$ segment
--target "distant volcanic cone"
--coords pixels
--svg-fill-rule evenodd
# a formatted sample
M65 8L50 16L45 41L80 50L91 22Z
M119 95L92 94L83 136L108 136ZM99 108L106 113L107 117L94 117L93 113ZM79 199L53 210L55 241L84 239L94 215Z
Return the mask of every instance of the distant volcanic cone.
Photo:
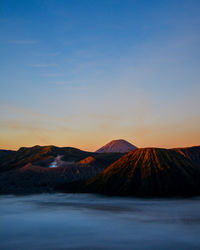
M98 175L87 182L86 187L90 192L94 192L112 195L122 195L145 196L156 196L160 197L175 196L187 196L200 194L200 171L198 166L176 151L172 150L153 148L145 148L131 151L112 164Z
M95 152L100 153L108 153L112 152L121 153L126 153L133 150L134 149L138 148L125 140L120 139L118 140L113 140L102 147Z

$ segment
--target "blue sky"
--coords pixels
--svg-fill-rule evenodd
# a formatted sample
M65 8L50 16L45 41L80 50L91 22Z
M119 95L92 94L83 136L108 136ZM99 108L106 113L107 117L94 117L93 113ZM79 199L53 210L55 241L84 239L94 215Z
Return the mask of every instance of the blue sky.
M0 0L0 32L1 36L0 47L1 58L0 75L0 148L15 148L37 144L54 144L62 146L73 146L88 150L94 150L109 140L117 138L124 138L141 147L150 146L169 147L199 144L200 138L200 103L199 99L200 87L200 30L200 2L191 0L167 0L97 1L38 0L31 1L11 0Z

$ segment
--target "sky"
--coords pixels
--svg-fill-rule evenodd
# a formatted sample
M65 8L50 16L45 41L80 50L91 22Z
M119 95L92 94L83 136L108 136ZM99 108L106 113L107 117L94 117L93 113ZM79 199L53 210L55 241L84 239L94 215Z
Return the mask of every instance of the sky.
M78 0L0 0L0 148L9 149L17 149L22 146L45 145L70 146L90 151L96 150L103 145L113 139L125 139L139 147L172 147L200 145L200 0L192 0Z

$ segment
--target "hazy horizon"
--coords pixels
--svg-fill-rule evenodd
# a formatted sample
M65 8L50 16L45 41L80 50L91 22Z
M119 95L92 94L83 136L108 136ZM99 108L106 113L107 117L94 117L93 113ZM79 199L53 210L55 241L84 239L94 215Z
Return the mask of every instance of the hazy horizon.
M78 1L1 0L0 5L0 32L1 36L0 47L1 58L0 75L1 84L0 93L0 149L17 149L22 146L45 145L70 146L90 151L94 151L114 139L122 138L139 147L159 147L168 148L200 145L200 70L200 34L199 30L200 24L200 1L175 0L161 1L156 0L126 1L115 0L99 1Z
M18 150L22 147L31 147L38 146L43 147L47 146L64 147L71 147L79 149L85 151L94 152L101 148L103 146L104 146L110 142L111 141L108 141L103 144L99 145L99 146L94 148L94 149L89 150L75 146L66 144L67 145L63 145L47 144L41 144L27 145L23 145L19 147L11 148L1 148L0 146L0 150ZM149 145L140 147L136 145L129 140L125 140L128 142L132 144L138 148L152 148L150 147L159 148L164 148L168 149L175 148L179 148L200 146L200 144L192 145L187 146L179 145L172 147L160 147ZM115 138L114 140L116 140Z

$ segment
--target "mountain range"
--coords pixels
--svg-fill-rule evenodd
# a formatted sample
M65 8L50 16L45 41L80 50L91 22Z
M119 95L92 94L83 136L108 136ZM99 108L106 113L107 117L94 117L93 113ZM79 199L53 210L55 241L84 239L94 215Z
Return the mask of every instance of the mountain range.
M13 193L20 194L27 193L50 192L60 191L67 192L82 192L99 193L111 195L153 196L165 197L174 196L187 196L200 194L200 146L181 148L168 149L152 148L144 148L138 149L133 145L123 140L114 140L104 146L95 152L89 152L70 147L41 146L27 147L20 148L18 151L12 151L0 150L0 194Z

